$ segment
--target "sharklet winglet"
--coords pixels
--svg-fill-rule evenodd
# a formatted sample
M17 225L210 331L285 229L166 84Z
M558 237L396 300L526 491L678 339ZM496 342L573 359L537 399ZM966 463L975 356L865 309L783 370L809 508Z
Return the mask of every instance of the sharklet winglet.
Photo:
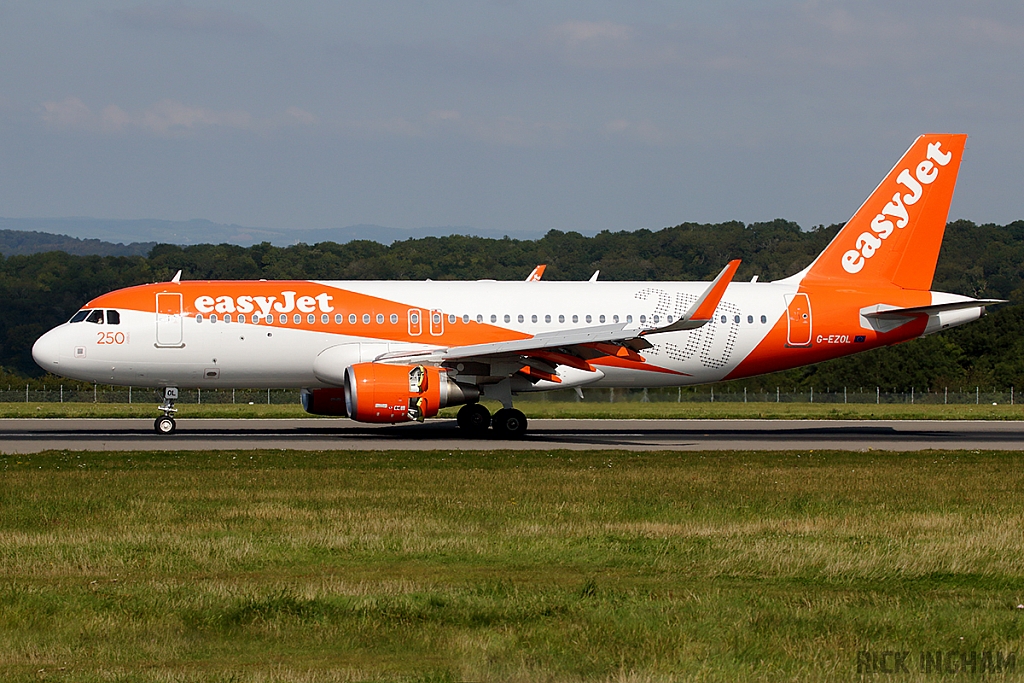
M666 326L641 332L641 336L658 333L680 331L696 329L703 326L711 320L728 286L741 263L740 258L729 262L700 297L680 319Z

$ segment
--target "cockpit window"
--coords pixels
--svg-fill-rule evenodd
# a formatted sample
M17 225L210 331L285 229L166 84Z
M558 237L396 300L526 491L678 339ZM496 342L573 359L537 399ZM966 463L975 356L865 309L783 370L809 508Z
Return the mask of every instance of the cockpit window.
M101 324L104 322L104 314L103 310L96 309L91 312L86 320L87 322Z
M119 312L115 310L107 310L106 315L107 320L107 324L112 325L120 325L120 319Z
M69 322L72 323L77 323L83 321L88 315L90 311L86 310L81 310L76 312Z

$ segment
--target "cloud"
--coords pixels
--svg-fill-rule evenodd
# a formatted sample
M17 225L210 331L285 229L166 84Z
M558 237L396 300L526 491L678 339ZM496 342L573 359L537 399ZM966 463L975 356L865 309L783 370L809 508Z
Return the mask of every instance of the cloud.
M39 113L42 121L51 127L110 133L143 132L161 137L179 137L191 135L203 130L217 128L262 133L285 126L312 126L318 123L317 117L298 107L288 107L281 115L264 119L257 118L242 109L215 110L199 106L188 105L172 99L164 99L141 111L130 112L114 104L108 104L97 115L77 97L70 96L61 101L50 101L42 103Z
M126 9L111 10L108 15L123 25L136 29L156 31L169 31L234 35L251 35L265 32L266 28L263 24L243 14L222 10L211 10L174 3L157 5L140 5Z
M583 21L569 21L550 28L550 33L553 37L564 42L568 47L577 47L598 42L627 42L636 34L636 29L630 26L606 21L597 22Z
M70 96L59 102L50 101L42 103L41 119L49 125L61 128L75 128L87 126L92 118L92 114L88 107L78 98Z

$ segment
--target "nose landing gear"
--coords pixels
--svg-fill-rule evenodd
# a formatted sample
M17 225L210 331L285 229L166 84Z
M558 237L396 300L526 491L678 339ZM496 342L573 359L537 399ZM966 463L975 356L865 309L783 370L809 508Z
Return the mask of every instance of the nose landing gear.
M176 423L173 416L177 409L173 406L178 397L178 387L165 387L162 391L162 396L163 402L158 409L163 411L163 415L155 420L154 425L154 429L157 434L164 435L169 435L174 433L176 429Z

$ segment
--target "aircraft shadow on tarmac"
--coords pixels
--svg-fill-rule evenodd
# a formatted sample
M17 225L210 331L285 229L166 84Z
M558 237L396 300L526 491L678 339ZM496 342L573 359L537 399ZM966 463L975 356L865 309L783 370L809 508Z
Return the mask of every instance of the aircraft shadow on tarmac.
M597 419L590 424L535 425L519 442L611 445L696 444L714 442L779 442L786 441L819 443L823 441L869 443L875 441L903 442L920 441L941 443L967 440L978 444L1024 440L1024 433L984 429L980 430L901 428L891 425L824 425L784 427L774 426L767 429L726 427L703 424L698 427L649 424L618 427L612 420L604 425ZM340 445L351 438L414 442L435 440L474 439L464 437L454 421L445 420L416 424L366 426L356 423L347 423L343 426L249 427L190 425L183 420L175 436L157 436L144 427L113 429L99 425L94 429L82 429L7 432L3 437L18 440L30 440L45 436L74 439L134 439L145 436L173 448L175 440L199 437L222 441L238 438L257 438L264 437L291 438L302 441L314 438L337 437ZM489 433L483 440L498 441Z

